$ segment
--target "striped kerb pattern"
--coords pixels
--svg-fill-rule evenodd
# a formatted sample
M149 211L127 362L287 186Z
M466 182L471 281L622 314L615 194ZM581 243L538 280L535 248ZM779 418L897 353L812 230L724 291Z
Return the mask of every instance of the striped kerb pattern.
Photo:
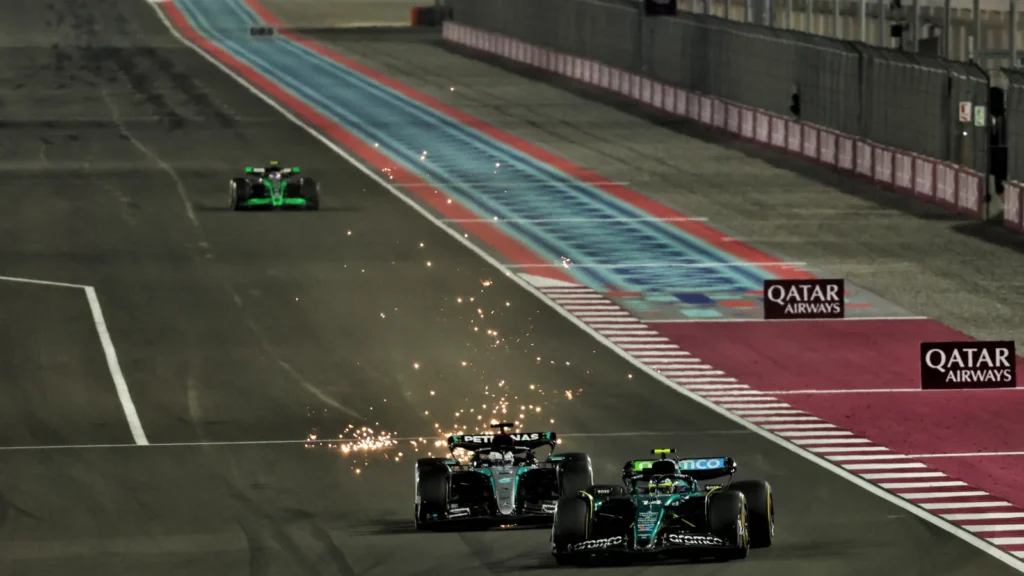
M906 455L897 453L794 407L774 396L758 391L679 347L652 327L633 317L629 312L590 287L540 287L550 298L627 353L663 375L680 387L700 395L732 413L784 439L819 455L896 495L962 528L1019 557L1024 558L1024 511L1005 501L936 470Z

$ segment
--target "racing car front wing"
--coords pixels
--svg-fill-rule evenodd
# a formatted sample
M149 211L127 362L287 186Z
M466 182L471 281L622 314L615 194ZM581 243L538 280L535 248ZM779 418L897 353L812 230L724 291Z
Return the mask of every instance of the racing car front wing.
M477 524L491 526L514 525L552 525L555 508L555 502L550 503L532 504L525 505L521 513L508 515L492 514L484 507L465 507L454 504L449 507L446 518L436 514L430 515L425 519L425 523L438 525L467 524Z
M617 555L654 556L661 555L700 556L723 556L737 549L721 538L708 534L686 533L671 533L659 537L648 545L634 545L628 536L620 536L591 540L569 545L563 554L586 556L593 555Z

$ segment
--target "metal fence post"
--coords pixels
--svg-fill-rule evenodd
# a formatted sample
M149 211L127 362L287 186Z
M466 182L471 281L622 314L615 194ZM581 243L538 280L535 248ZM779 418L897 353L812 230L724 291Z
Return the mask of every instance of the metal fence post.
M842 38L841 30L840 21L840 0L833 0L833 23L832 28L833 36L837 38Z
M859 41L866 43L867 41L867 24L866 20L867 16L867 12L866 8L867 0L859 0L859 22L860 32Z
M912 9L912 32L913 30L912 51L915 53L919 52L920 45L921 27L920 0L913 0Z
M886 0L878 0L878 20L877 18L879 41L878 45L882 47L888 47L885 38L885 4Z
M1018 9L1016 0L1009 0L1010 20L1009 42L1010 60L1010 68L1016 69L1018 65L1017 54L1017 46L1018 14Z
M992 131L991 104L991 77L984 67L975 62L973 64L976 68L985 78L985 89L984 93L985 111L985 124L981 137L982 138L981 147L984 155L983 162L984 169L983 184L981 192L984 204L984 213L983 218L988 220L991 206L990 188L991 170L991 139Z

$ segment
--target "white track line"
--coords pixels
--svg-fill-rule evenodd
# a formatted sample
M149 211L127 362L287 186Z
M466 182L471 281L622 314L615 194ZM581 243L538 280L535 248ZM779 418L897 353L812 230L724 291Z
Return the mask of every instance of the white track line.
M711 398L720 406L725 406L725 403L730 402L755 402L762 403L758 405L759 408L763 406L763 403L773 402L779 399L768 396L727 396L722 398ZM709 399L713 395L699 395Z
M880 463L852 464L844 465L843 467L849 470L873 470L898 469L927 468L924 464L913 462L909 463Z
M879 484L884 488L892 490L901 489L934 488L949 487L955 487L968 486L967 483L960 481L951 481L921 482L907 482L885 483Z
M929 510L959 509L1005 507L1013 507L1011 503L1003 501L987 501L985 502L948 502L922 503L918 504L923 508Z
M102 347L109 372L132 435L137 445L145 445L149 443L130 394L126 380L123 375L112 339L109 332L95 288L93 286L7 276L0 276L0 281L28 284L52 287L77 289L83 290L88 304L98 338Z
M982 452L960 453L917 454L910 457L921 459L928 458L952 458L975 457L1015 456L1024 456L1024 451L1009 451L1007 452Z
M832 436L853 436L853 432L838 430L833 431L829 430L795 430L791 431L787 430L782 430L777 433L787 437L808 437L815 436L819 437Z
M85 285L68 283L17 277L5 276L0 276L0 281L29 284L54 287L71 288L84 289L88 287Z
M996 532L1019 531L1024 531L1024 524L994 524L984 525L962 524L962 527L971 531L972 532Z
M924 499L947 498L975 497L984 496L990 496L987 492L981 491L962 491L960 492L933 492L911 493L900 493L899 496L906 499Z
M1024 513L1016 512L996 512L994 513L971 513L949 514L944 514L941 516L948 520L955 521L988 520L999 519L1009 519L1024 518Z
M924 478L933 478L946 477L946 474L939 472L883 472L881 473L873 473L863 474L862 476L868 479L876 480L889 479L901 479Z
M864 454L853 455L849 454L831 455L827 456L829 460L838 462L880 460L886 460L909 459L910 456L893 453L887 453L879 455ZM911 467L926 467L922 463ZM885 468L886 464L880 464L878 467Z
M550 305L557 312L651 377L672 388L694 401L762 437L829 470L869 492L944 530L1024 572L1024 564L1010 554L985 541L955 527L946 521L891 493L807 449L787 441L720 407L690 390L679 386L650 368L591 328L580 318L560 308L555 301L524 279L512 273L510 267L504 265L457 230L451 227L386 180L375 170L371 169L326 137L318 132L224 64L188 40L168 21L161 8L151 4L161 20L176 38L284 116L386 189L496 269L503 272L524 289Z
M851 453L858 452L888 452L889 448L882 446L816 446L811 449L817 453L821 453L828 452L832 453L837 452ZM830 456L828 457L835 459Z
M116 351L109 333L95 289L90 286L86 286L85 291L88 302L111 376L114 382L117 393L135 442L140 445L147 445L148 441L143 428L118 361Z

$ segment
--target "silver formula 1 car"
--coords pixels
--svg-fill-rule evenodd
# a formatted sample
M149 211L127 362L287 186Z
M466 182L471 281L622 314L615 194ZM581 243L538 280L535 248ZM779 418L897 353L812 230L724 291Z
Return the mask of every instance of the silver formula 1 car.
M558 497L580 493L594 482L590 457L582 453L551 454L541 461L533 451L547 446L554 452L557 438L555 432L507 433L512 424L502 423L493 426L499 434L455 435L448 437L449 450L463 449L472 452L472 457L466 464L455 458L426 458L417 460L415 480L415 521L418 529L427 529L445 526L481 524L485 526L523 524L551 524Z

